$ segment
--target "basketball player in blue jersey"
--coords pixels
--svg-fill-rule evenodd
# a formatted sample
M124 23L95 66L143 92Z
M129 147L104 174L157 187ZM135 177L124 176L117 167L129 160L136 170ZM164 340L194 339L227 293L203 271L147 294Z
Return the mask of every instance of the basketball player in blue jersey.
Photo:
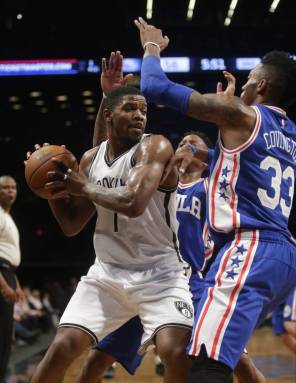
M141 17L136 24L140 32L142 45L145 50L141 73L141 88L147 100L159 103L176 109L194 118L214 123L218 126L220 134L210 171L208 205L208 219L213 240L220 248L215 261L206 276L206 281L210 287L204 292L196 314L194 329L188 352L193 361L190 382L231 382L233 370L254 329L270 311L274 309L296 285L296 247L287 228L293 198L296 164L296 126L287 116L282 108L294 102L296 97L296 63L290 55L284 52L270 52L250 73L240 98L234 96L210 94L203 95L198 92L169 80L160 66L160 53L168 44L169 40L160 30L147 24ZM198 154L196 148L186 147L184 151L183 169Z
M274 311L272 315L272 324L275 334L280 337L284 344L296 355L296 287L288 296L283 303L280 304Z
M184 272L185 263L181 258L177 246L175 228L177 174L174 170L166 181L161 181L165 167L173 154L172 145L161 135L144 135L147 107L145 99L136 88L123 87L113 91L107 96L104 113L107 125L108 139L99 146L86 152L81 161L79 173L70 172L60 161L55 160L58 170L48 173L47 188L54 192L55 199L48 201L53 213L65 234L69 236L77 234L87 223L97 210L98 216L94 236L96 260L86 276L82 278L61 319L56 337L32 377L32 383L62 383L67 368L77 356L139 314L144 331L141 343L141 352L145 352L149 345L154 344L165 366L164 382L186 383L189 365L185 352L193 322L193 311L187 278Z
M177 192L177 219L179 223L178 230L178 236L180 251L184 260L191 266L192 274L190 280L190 287L193 297L193 304L196 312L203 293L207 286L205 279L202 277L208 269L214 250L214 244L210 235L206 217L206 202L208 191L208 178L202 178L203 174L212 161L213 157L213 150L209 149L212 145L207 136L202 133L192 131L185 134L178 147L177 153L184 148L192 145L199 150L199 155L208 164L198 161L190 164L183 173L180 174ZM248 354L244 351L235 367L234 371L239 383L265 383L266 381L261 372L256 368ZM228 81L228 93L232 93L232 79L226 74Z

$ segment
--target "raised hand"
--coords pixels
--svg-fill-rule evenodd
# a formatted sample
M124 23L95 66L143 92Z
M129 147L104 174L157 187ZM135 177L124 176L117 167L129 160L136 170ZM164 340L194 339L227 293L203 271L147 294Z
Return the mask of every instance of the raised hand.
M101 85L103 92L107 95L114 89L118 87L126 86L128 81L134 74L128 74L123 77L123 57L120 51L111 52L108 62L107 62L106 58L102 58L101 66L102 70L101 75Z
M145 43L149 42L153 42L159 46L161 52L167 47L169 43L169 39L168 36L163 36L162 31L162 30L157 28L154 26L147 23L143 18L140 17L134 21L136 25L140 32L140 36L141 42L143 48L146 47Z
M230 73L226 71L223 71L223 74L225 78L227 81L227 86L225 90L223 90L223 87L222 82L218 82L217 85L216 94L227 95L232 96L235 94L236 78Z
M188 167L192 162L197 162L195 163L201 164L201 161L195 157L190 145L187 144L183 146L178 148L168 164L165 169L161 180L162 184L168 176L174 168L175 166L178 172L178 173L183 174L185 173Z

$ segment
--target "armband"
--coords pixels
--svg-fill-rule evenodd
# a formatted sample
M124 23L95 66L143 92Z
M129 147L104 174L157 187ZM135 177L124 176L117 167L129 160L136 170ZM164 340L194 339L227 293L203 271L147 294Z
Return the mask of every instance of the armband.
M193 91L193 89L171 81L167 77L160 65L160 58L153 55L148 55L143 60L141 70L141 91L145 98L149 101L167 106L177 110L184 114L186 114L188 110L190 96Z

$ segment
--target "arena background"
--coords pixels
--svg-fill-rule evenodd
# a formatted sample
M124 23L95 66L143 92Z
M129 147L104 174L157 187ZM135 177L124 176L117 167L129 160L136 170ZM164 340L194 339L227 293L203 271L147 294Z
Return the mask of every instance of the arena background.
M56 144L65 144L79 159L84 151L90 148L95 115L101 96L98 68L100 58L109 55L111 50L121 50L125 57L140 58L142 53L137 30L133 23L134 18L141 15L145 18L147 1L143 0L128 0L99 2L41 1L2 0L0 7L0 63L10 63L14 60L75 59L82 65L78 74L73 75L19 76L0 76L0 174L10 174L18 180L19 195L12 213L18 225L21 235L22 263L19 271L20 281L41 287L49 279L63 280L74 275L78 277L85 272L93 260L92 233L94 221L75 238L65 238L58 227L48 208L47 202L34 196L25 183L23 162L26 153L36 143L48 142ZM276 49L287 50L296 55L295 37L296 33L294 5L294 0L281 0L274 12L270 12L271 0L238 0L230 25L224 25L231 1L227 0L197 0L192 19L187 20L188 0L154 0L153 5L152 23L162 28L172 41L163 56L175 57L206 58L204 71L200 67L186 73L170 73L169 78L191 86L202 92L215 92L216 81L222 80L221 61L210 61L219 58L226 60L241 57L262 57L266 51ZM161 106L150 106L147 131L164 134L176 144L185 129L200 129L216 141L216 130L206 124L192 120ZM238 80L238 92L246 77L248 71L233 71ZM296 234L295 205L291 217L291 230ZM139 73L135 73L133 83L138 84ZM292 117L296 117L295 108L289 111Z

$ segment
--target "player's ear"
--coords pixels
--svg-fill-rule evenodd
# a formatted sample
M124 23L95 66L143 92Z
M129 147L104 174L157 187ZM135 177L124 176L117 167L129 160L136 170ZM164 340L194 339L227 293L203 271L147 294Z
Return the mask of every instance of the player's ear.
M104 109L103 114L106 121L107 122L111 122L113 114L112 111L111 111L108 109Z
M268 85L268 81L265 79L261 79L258 84L257 86L258 92L259 93L261 94L266 92Z

